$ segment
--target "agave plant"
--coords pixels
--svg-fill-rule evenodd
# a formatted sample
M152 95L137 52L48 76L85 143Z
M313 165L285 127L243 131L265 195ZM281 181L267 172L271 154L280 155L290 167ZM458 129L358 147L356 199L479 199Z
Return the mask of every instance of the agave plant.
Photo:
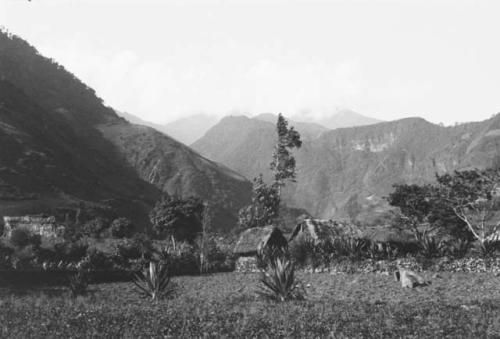
M280 257L275 257L270 260L267 270L262 270L260 280L261 284L260 289L257 293L265 298L276 301L299 300L304 299L305 291L301 283L296 280L295 273L295 268L293 262L284 256Z
M446 252L446 244L444 241L436 239L436 237L429 236L427 235L422 236L419 241L421 248L421 252L426 258L430 258L439 256Z
M166 264L151 262L149 264L149 269L145 268L142 272L135 274L133 282L136 286L136 290L142 295L149 298L153 301L169 296L175 291L168 271L168 267Z
M81 295L85 295L87 292L87 290L89 283L88 273L83 270L78 270L78 272L68 277L68 287L71 291L71 295L74 297Z
M448 255L449 253L452 257L459 258L463 258L467 253L471 246L471 242L469 240L465 239L457 239L452 242L449 243L448 248Z
M343 237L335 240L334 245L335 251L338 256L344 256L348 257L352 259L358 259L362 257L364 253L364 250L366 246L366 242L362 239L349 237Z

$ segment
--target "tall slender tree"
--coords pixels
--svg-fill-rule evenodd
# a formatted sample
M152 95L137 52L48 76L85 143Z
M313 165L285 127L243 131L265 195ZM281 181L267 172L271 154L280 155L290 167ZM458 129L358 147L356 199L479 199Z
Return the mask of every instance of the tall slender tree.
M274 179L271 185L266 184L263 180L262 174L254 178L254 182L252 198L252 203L248 206L240 210L239 217L239 227L243 229L268 225L274 221L279 217L279 211L281 196L281 189L285 184L286 180L290 180L295 181L296 174L295 169L296 162L290 151L294 148L300 148L302 144L299 132L292 127L288 127L288 123L281 113L278 116L276 128L278 138L274 148L273 157L270 167L274 175Z
M281 187L285 185L285 181L288 179L295 181L296 175L295 169L296 165L295 159L291 153L292 148L300 148L302 144L300 137L300 133L293 128L295 127L288 127L288 121L279 113L276 128L278 139L274 148L273 157L270 167L274 175L274 181L273 185L275 185L277 190L278 198L281 198Z

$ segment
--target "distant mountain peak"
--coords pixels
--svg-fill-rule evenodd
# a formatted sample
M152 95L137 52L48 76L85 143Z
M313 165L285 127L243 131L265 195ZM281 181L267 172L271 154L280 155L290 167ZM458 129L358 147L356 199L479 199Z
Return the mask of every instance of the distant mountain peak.
M315 122L328 128L331 129L360 126L376 124L384 121L378 119L362 115L350 109L341 108L343 109L336 109L334 114L326 114L321 118L317 119Z

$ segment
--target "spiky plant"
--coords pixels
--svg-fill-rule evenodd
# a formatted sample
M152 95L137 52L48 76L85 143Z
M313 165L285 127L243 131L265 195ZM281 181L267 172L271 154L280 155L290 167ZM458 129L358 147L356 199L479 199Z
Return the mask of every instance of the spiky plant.
M289 300L300 300L304 299L305 291L301 283L295 278L295 268L293 262L288 258L284 256L271 258L267 269L261 271L260 284L261 282L260 288L257 293L267 299L281 302Z
M446 244L444 241L436 239L437 238L428 235L424 235L419 241L421 253L427 258L437 257L445 253L446 249Z
M174 291L174 287L169 273L167 264L161 263L157 263L150 261L149 268L145 268L142 272L135 274L133 282L135 285L137 292L145 297L149 297L153 301L170 296Z
M78 272L68 277L68 288L70 289L72 297L74 297L87 294L87 289L89 284L89 280L88 273L83 270L78 270Z
M456 239L448 244L448 254L456 258L462 258L466 255L469 250L471 246L471 242L469 240L465 239Z

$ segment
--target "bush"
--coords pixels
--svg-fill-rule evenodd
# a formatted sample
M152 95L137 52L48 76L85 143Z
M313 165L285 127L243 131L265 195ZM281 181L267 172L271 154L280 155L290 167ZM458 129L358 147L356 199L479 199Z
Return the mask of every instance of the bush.
M74 297L87 294L87 290L89 283L89 279L88 275L85 271L81 270L78 271L78 272L74 274L69 276L68 281L68 288L70 289L72 297Z
M87 253L88 245L80 241L74 241L72 242L67 242L59 243L54 245L54 249L56 256L57 260L62 261L77 262L84 258Z
M133 260L140 259L143 255L143 253L140 246L135 242L125 242L127 243L119 244L117 247L117 255L121 257L125 260Z
M99 238L104 231L109 227L109 221L101 217L96 218L89 221L83 225L83 234L87 235L87 236L95 238Z
M10 242L14 247L22 248L29 245L33 245L36 248L40 247L41 243L41 236L38 234L34 234L29 230L25 228L17 228L11 231Z
M33 245L28 245L21 248L17 248L14 253L12 257L12 266L16 269L24 269L33 268L36 264L38 252L38 248Z
M92 270L105 270L113 268L113 263L112 259L104 253L95 249L89 249L85 257L82 262L82 268Z
M11 265L11 258L14 251L13 249L7 246L1 241L0 242L0 268L9 268Z
M129 219L125 218L119 218L112 221L110 228L110 232L112 237L117 238L126 238L130 237L133 233L134 229L134 227L132 223Z
M447 254L455 258L463 258L468 252L471 246L471 242L467 239L455 239L447 244Z
M494 240L487 240L482 243L478 243L477 247L482 257L486 258L487 257L491 257L495 255L496 251L500 250L500 241Z
M357 260L362 259L365 253L365 249L367 244L365 240L357 238L345 237L335 238L332 243L335 254L340 257L347 257L353 260Z
M389 242L385 243L368 242L367 247L366 245L366 250L368 257L374 260L392 260L396 258L399 254L399 248L395 245Z

